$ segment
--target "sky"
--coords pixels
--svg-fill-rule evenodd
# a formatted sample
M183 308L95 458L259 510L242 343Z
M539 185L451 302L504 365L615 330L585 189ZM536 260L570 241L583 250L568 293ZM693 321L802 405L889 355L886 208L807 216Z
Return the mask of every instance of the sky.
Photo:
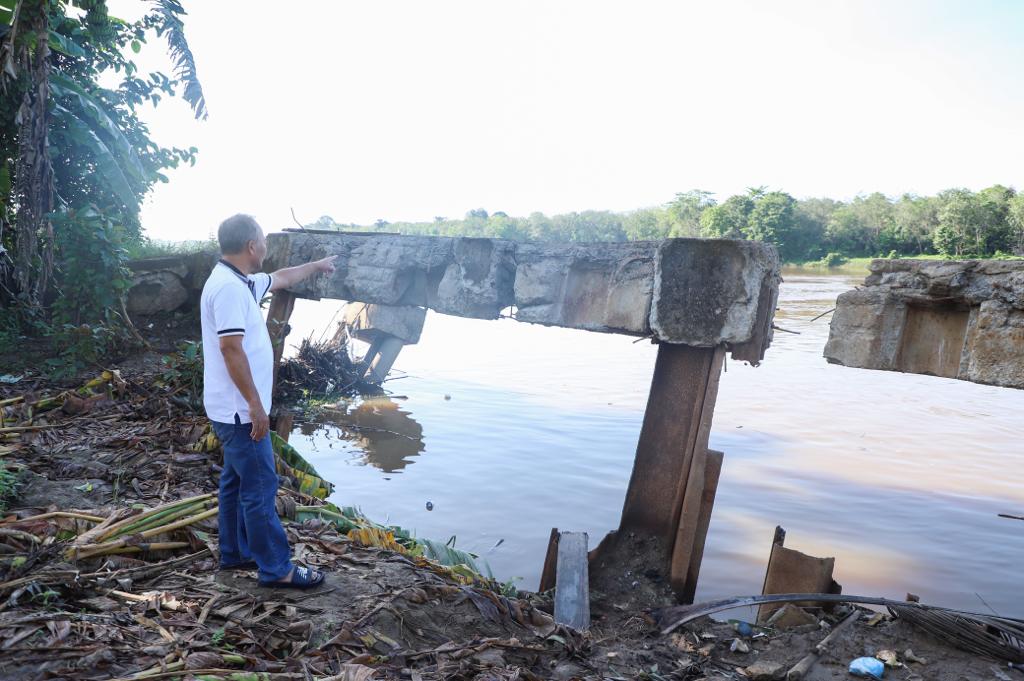
M222 219L237 212L251 213L270 232L292 225L291 208L305 224L327 214L343 224L458 217L476 207L516 215L607 209L621 211L666 203L678 192L700 188L722 200L753 185L785 190L797 197L826 196L844 200L868 192L928 194L951 187L978 189L998 183L1024 188L1024 86L1024 1L857 1L587 2L307 1L288 3L183 0L186 28L210 111L208 121L195 122L185 104L171 101L143 113L155 140L166 145L199 147L197 164L169 172L170 182L155 189L142 208L145 233L159 240L203 239L213 234ZM163 45L154 43L140 54L141 67L168 70ZM111 14L131 20L141 11L138 0L110 0Z

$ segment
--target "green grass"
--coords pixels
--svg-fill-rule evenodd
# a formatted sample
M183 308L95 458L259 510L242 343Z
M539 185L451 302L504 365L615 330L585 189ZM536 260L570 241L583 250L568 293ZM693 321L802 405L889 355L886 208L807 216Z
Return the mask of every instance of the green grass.
M825 270L833 272L840 272L863 273L868 271L869 264L875 259L886 259L886 256L874 256L870 257L854 257L848 258L840 265L831 267L820 261L788 262L784 266L804 269ZM968 260L972 259L995 260L1023 260L1024 256L1015 256L1003 254L978 258L978 257L951 258L940 254L921 254L919 255L900 255L899 259L928 260L956 260L961 259Z
M218 250L219 246L216 240L212 237L204 240L168 241L147 239L129 249L129 258L135 259L181 255L186 255L205 251Z

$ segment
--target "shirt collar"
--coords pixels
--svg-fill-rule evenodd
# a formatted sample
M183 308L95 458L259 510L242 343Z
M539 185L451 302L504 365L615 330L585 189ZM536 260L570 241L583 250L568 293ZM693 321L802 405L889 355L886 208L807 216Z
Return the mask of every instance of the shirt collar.
M235 266L229 262L222 258L218 262L228 268L238 276L243 279L248 280L248 277L240 270Z
M218 262L226 267L245 283L254 298L256 297L253 280L244 274L236 267L222 258Z

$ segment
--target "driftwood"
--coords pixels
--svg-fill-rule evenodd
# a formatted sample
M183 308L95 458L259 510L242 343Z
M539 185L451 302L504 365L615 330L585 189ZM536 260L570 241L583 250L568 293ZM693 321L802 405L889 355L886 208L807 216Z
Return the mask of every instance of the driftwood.
M833 629L815 648L790 669L786 676L787 681L798 681L804 677L818 660L821 655L826 653L829 647L838 637L844 631L860 618L862 612L856 609L837 625Z
M1024 620L962 611L910 602L899 601L882 598L849 595L798 593L738 597L687 606L675 606L656 610L651 613L665 636L683 625L702 617L726 610L770 603L784 603L801 601L877 605L886 607L892 615L916 626L951 645L965 651L1015 663L1024 663Z

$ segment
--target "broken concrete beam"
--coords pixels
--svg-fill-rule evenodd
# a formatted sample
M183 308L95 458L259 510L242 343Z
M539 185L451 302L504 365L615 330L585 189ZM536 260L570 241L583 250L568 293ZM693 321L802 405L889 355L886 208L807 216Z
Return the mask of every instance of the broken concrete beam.
M300 297L318 299L322 297L387 305L427 306L446 313L496 319L499 311L512 303L511 279L488 271L491 267L514 268L514 261L500 258L508 249L468 245L461 246L456 260L456 241L485 242L489 245L496 240L374 234L289 232L268 234L268 263L271 270L337 254L336 271L332 276L311 278L296 286L294 290ZM472 308L462 309L457 305L461 292L459 273L466 275L465 287L479 286L486 281L493 282L493 290L488 291L491 307L482 310L482 300L474 301ZM440 299L439 286L446 277L445 300Z
M518 245L516 252L515 292L516 318L527 322L597 331L614 331L636 335L650 334L650 319L657 249L653 242L598 244L551 244L527 243Z
M427 305L438 312L459 316L487 319L497 318L500 311L512 304L515 273L515 243L503 240L480 238L456 238L451 240L451 259L444 269L444 273L435 291L428 289Z
M350 303L345 306L344 315L344 323L353 337L364 342L372 343L382 333L398 339L405 344L415 344L419 341L425 321L426 309L421 307L379 305L367 303Z
M980 383L1019 388L1024 388L1024 309L1016 308L997 300L990 300L982 303L972 314L968 329L966 348L957 377Z
M339 256L333 276L314 278L296 286L293 292L303 298L331 298L393 306L419 306L458 316L493 319L509 306L516 305L515 317L521 321L586 330L650 337L658 341L702 347L729 346L737 357L757 364L771 340L771 324L779 279L779 262L775 248L764 243L726 240L673 239L657 242L570 244L519 243L497 239L405 236L392 234L289 231L268 235L268 268L286 267L331 254Z
M1008 387L1024 388L1024 261L945 261L880 259L873 261L864 288L839 295L824 355L829 362L854 367L920 373Z
M768 302L773 308L777 295L779 259L775 249L760 242L705 239L669 239L659 243L651 316L651 329L656 337L694 346L743 343L759 334L767 334L770 341L772 313L768 315L767 328L758 328L758 307ZM716 337L719 343L708 343Z

